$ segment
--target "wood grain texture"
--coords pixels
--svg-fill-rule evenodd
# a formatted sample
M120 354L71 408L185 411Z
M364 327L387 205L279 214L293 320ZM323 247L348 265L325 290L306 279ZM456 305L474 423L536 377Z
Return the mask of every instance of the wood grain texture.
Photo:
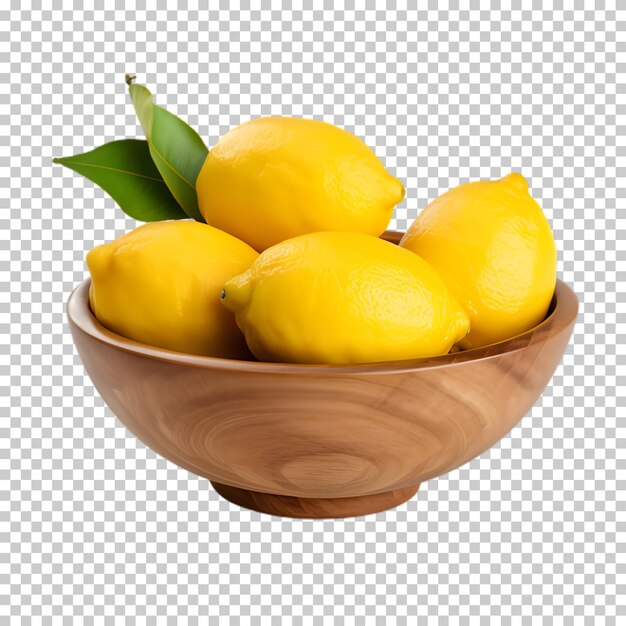
M493 346L423 360L353 366L311 366L237 361L188 355L146 346L111 333L95 320L88 306L89 280L75 289L68 303L68 316L76 347L97 389L115 414L138 438L161 455L192 472L210 479L220 494L240 505L278 515L328 517L359 515L395 506L413 495L422 482L460 466L495 444L527 413L549 381L567 345L577 314L578 302L573 291L559 280L549 317L532 331ZM401 234L387 236L398 241Z

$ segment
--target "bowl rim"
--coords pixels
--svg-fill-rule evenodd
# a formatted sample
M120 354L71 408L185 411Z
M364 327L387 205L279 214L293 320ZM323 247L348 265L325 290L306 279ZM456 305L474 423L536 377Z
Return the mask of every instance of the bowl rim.
M96 319L91 310L88 297L91 280L88 278L75 287L67 300L66 311L70 323L95 340L110 347L150 359L202 368L263 373L276 373L298 375L323 375L397 373L456 365L469 361L485 360L495 358L505 353L517 352L537 343L543 343L550 337L568 328L575 322L578 312L578 297L568 285L557 279L554 293L548 314L543 321L530 330L500 342L481 347L434 357L373 363L341 365L279 363L239 360L189 354L156 347L123 337L107 329ZM403 233L387 231L385 238L397 243Z

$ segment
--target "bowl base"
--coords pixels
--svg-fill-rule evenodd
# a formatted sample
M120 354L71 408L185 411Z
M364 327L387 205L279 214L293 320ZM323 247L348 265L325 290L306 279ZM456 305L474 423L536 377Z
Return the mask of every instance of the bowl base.
M242 507L268 514L296 518L339 518L360 516L379 512L393 508L407 501L417 493L419 485L381 493L363 496L338 498L305 498L265 493L239 488L211 481L212 486L223 498Z

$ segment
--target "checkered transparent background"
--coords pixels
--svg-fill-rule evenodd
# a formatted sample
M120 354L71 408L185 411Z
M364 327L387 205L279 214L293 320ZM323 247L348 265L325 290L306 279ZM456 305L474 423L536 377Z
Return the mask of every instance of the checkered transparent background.
M415 615L450 624L545 623L617 624L626 618L616 572L626 576L623 535L618 543L618 514L624 527L624 493L616 479L619 455L624 470L624 439L618 431L617 411L626 412L616 367L625 363L616 309L624 305L624 249L624 219L617 214L617 199L624 201L624 168L618 170L617 157L626 155L617 102L626 78L618 75L618 52L624 53L624 13L613 8L564 10L466 10L427 8L420 10L365 9L279 10L223 7L219 10L166 10L164 1L147 11L113 0L109 10L84 10L56 0L0 9L2 210L3 346L1 481L0 623L49 623L155 623L155 616L173 624L211 617L235 624L415 623ZM122 78L130 70L154 91L157 101L188 120L211 145L232 126L258 115L299 115L323 118L350 129L365 140L406 185L407 197L396 212L396 227L403 228L432 197L464 181L523 171L552 224L559 245L559 273L581 297L581 315L573 341L543 398L508 438L465 467L424 485L417 496L399 509L365 518L331 521L302 521L274 518L243 510L220 499L207 482L158 457L124 430L96 393L75 352L64 318L64 303L72 288L85 277L84 253L94 245L111 239L135 226L99 188L51 162L51 157L85 151L116 138L141 135Z

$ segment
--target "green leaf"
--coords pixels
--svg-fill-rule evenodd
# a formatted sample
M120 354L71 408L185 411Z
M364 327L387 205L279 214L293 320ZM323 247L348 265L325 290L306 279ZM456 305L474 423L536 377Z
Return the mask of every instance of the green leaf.
M129 91L133 104L149 145L151 156L163 179L181 207L189 217L205 222L199 210L195 185L199 173L208 153L208 149L198 134L182 120L154 103L150 91L141 85L131 83Z
M54 163L62 164L81 174L104 189L119 205L126 214L135 219L146 222L173 219L183 219L188 216L180 207L168 188L152 160L147 142L143 140L127 139L108 143L89 152L69 157L52 159Z

